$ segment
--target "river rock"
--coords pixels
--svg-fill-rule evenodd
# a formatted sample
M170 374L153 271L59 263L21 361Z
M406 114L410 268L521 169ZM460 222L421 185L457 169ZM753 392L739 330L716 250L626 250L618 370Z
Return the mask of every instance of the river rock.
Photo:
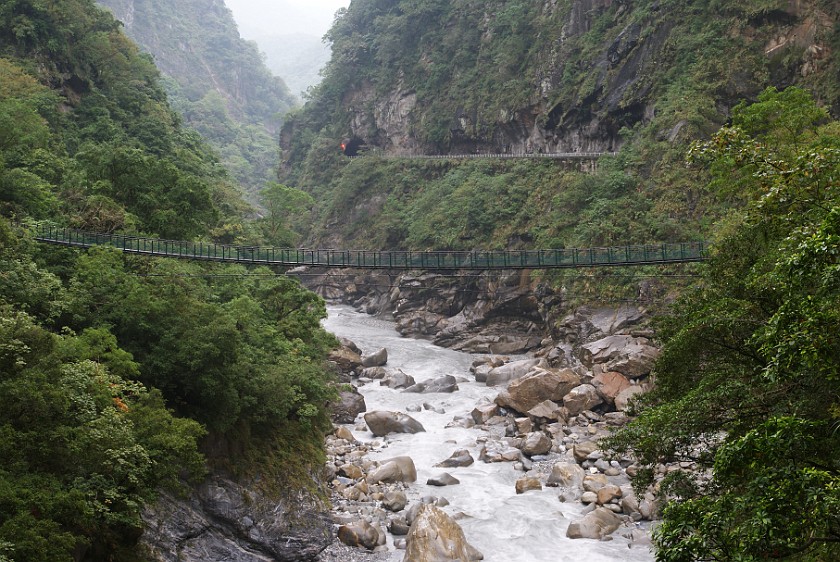
M573 445L572 451L575 459L578 463L585 461L589 455L598 450L598 445L591 441L584 441Z
M388 369L381 367L370 367L362 370L360 376L366 378L373 380L380 380L384 378L388 375Z
M482 383L486 383L487 377L489 373L495 367L492 363L487 363L475 367L471 369L474 375L476 382Z
M569 414L567 409L555 402L550 400L544 400L526 412L528 416L537 420L556 421L565 421L568 417Z
M489 441L482 447L478 459L486 463L505 462L515 462L521 460L522 454L520 450L503 443Z
M392 535L399 536L404 536L408 534L410 527L406 521L405 516L396 516L389 518L387 529Z
M460 484L459 480L448 473L443 473L436 477L429 478L426 483L428 485L441 487L453 485Z
M349 546L362 547L372 550L376 548L380 540L380 536L379 531L366 520L360 520L352 524L339 526L338 533L338 538L345 544Z
M334 434L337 439L341 439L350 443L356 442L355 438L351 431L345 427L339 426L334 429Z
M519 378L525 375L533 367L540 363L541 359L524 359L522 360L514 361L492 369L487 373L486 382L487 386L497 386L502 385Z
M414 386L415 382L414 378L400 370L398 369L388 373L380 381L380 386L385 386L392 389L407 388Z
M366 404L364 398L354 386L347 390L340 390L338 401L332 402L329 406L333 423L342 424L348 424L353 423L358 415L366 411Z
M607 362L604 368L610 371L615 371L620 373L631 379L639 378L650 373L654 364L660 353L659 349L648 344L646 339L640 338L635 340L629 345L624 348L619 356Z
M606 476L599 473L588 474L583 478L582 485L584 490L597 493L600 490L609 484L609 482Z
M362 360L360 355L356 352L346 347L341 347L331 351L328 356L328 360L334 362L342 373L351 373L362 367Z
M602 539L615 531L621 524L621 519L612 511L603 507L598 507L586 515L581 521L570 524L567 530L567 537L574 539L581 538Z
M491 404L481 404L477 406L472 410L471 415L472 418L476 424L485 424L492 418L499 415L499 409L496 403Z
M633 343L635 338L629 335L612 335L590 343L580 346L579 355L580 360L586 367L591 369L593 365L606 363L619 357L623 352L626 347Z
M385 482L386 483L394 483L399 482L406 483L415 482L417 478L416 468L412 459L406 456L400 456L383 462L378 468L368 475L367 480L371 483Z
M520 449L523 453L529 456L540 455L544 454L550 451L552 446L552 440L542 432L540 431L528 433L525 437L522 442Z
M551 472L547 480L546 486L558 486L568 488L581 488L585 473L584 469L577 464L566 462L558 462L553 465Z
M474 459L468 450L464 449L459 449L452 454L449 458L435 465L437 467L449 468L456 467L464 467L472 465L474 463Z
M382 506L389 511L394 512L402 511L406 506L408 502L406 495L402 490L391 490L386 492L382 501Z
M365 422L372 433L376 436L384 436L390 433L416 433L426 431L418 421L404 413L378 410L380 411L367 412L364 416Z
M383 366L387 364L388 356L387 349L383 348L367 356L362 357L361 361L362 367L379 367Z
M515 484L515 490L517 494L521 494L527 491L536 490L541 490L542 486L539 478L526 476L518 479Z
M407 537L407 547L403 562L440 562L451 561L471 562L477 560L483 560L483 555L468 543L460 526L442 510L432 505L422 505L412 524Z
M622 411L627 410L629 403L632 398L645 392L644 388L640 385L632 385L621 391L615 398L615 406L617 410Z
M457 382L454 376L447 375L415 384L406 388L403 392L412 393L451 393L458 390Z
M600 373L593 378L592 384L596 389L601 397L610 404L614 404L616 398L620 392L631 386L630 381L620 373L613 371Z
M580 384L580 377L570 369L553 370L549 369L537 369L510 383L507 389L500 392L494 401L500 406L512 409L520 413L525 414L537 405L547 400L558 402L574 388Z
M570 415L574 416L586 410L588 410L604 402L595 387L590 384L583 384L574 388L567 394L563 398L563 403Z
M600 505L604 505L612 502L612 500L619 499L623 494L620 488L613 484L608 484L596 491L597 495L597 503Z

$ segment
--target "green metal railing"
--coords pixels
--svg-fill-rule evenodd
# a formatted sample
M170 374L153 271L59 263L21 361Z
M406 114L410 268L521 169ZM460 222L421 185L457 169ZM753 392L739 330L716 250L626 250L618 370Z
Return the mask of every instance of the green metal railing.
M165 240L118 234L99 234L45 224L35 225L35 239L41 242L80 247L103 245L113 246L127 253L154 256L267 265L339 267L345 268L416 269L448 270L465 269L483 270L492 269L538 269L641 265L695 262L705 260L708 247L705 242L670 243L613 247L534 250L473 251L377 251L314 249L293 249L269 247L252 247L200 242Z

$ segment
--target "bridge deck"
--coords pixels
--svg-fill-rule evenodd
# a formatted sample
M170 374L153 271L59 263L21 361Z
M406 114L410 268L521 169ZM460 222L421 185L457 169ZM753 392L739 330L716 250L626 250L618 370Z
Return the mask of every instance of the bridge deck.
M117 234L101 234L48 225L38 225L35 229L35 241L77 247L112 246L131 254L212 261L285 266L312 266L338 268L420 269L440 270L539 269L626 266L695 262L706 259L707 244L703 242L671 243L597 248L485 251L378 251L315 249L294 249L267 247L252 247L199 242L164 240Z

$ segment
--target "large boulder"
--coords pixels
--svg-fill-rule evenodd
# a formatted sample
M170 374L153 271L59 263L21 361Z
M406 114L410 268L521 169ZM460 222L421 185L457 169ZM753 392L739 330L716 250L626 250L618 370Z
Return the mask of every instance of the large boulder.
M616 398L620 392L631 386L631 382L622 374L614 371L609 371L600 373L593 378L592 384L596 389L601 397L609 404L614 404Z
M589 410L603 402L595 387L589 384L584 384L574 388L567 394L563 398L563 403L570 415L574 416L586 410Z
M345 347L341 347L331 351L328 356L328 360L334 362L337 366L340 372L345 373L351 373L362 367L362 361L361 356L357 352Z
M570 524L567 530L567 537L574 539L580 538L603 539L615 531L621 524L621 520L612 510L602 507L598 507L585 515L581 521Z
M366 520L360 520L354 523L340 526L338 530L338 538L345 544L349 546L362 547L371 550L375 549L380 541L380 532Z
M347 390L340 390L338 400L331 403L329 407L332 421L338 424L348 424L353 423L358 415L366 411L366 404L364 398L354 386Z
M603 370L619 372L629 378L638 378L649 373L660 352L658 348L650 345L649 339L627 335L613 335L581 346L579 353L580 360L586 367L591 369L594 365L599 364L603 365Z
M632 385L621 391L615 398L615 408L619 411L623 411L627 410L630 400L636 396L644 393L645 389L640 385Z
M555 486L567 488L581 488L583 481L586 474L583 468L574 463L564 462L559 462L552 465L552 470L546 482L546 486Z
M559 404L550 400L545 400L527 411L527 415L531 418L539 420L556 421L565 421L569 414L568 410Z
M418 421L404 413L378 410L366 413L363 418L371 432L376 436L384 436L390 433L416 433L426 431Z
M573 371L569 369L562 369L558 370L538 368L511 383L507 389L500 392L494 401L500 406L511 409L524 414L539 404L547 400L559 402L574 388L581 384L580 377Z
M656 360L660 354L660 350L656 347L652 346L643 338L639 338L623 349L621 354L604 365L605 369L618 372L631 379L639 378L650 373Z
M407 538L407 547L403 562L443 562L450 561L471 562L477 560L483 560L483 555L468 543L460 526L448 515L440 509L432 505L422 505L411 525Z
M520 449L523 453L529 456L546 454L551 450L552 444L552 440L547 436L542 431L528 433L522 441Z
M380 381L380 386L385 386L393 389L408 388L415 385L415 381L414 378L398 369L398 370L387 373Z
M450 375L445 375L434 379L430 379L413 385L406 388L403 392L412 393L451 393L458 390L457 382L454 376Z
M492 369L486 374L486 382L487 386L496 386L503 385L513 380L520 378L526 374L535 366L540 363L540 359L525 359L514 361Z
M415 465L412 459L407 456L399 456L385 461L376 469L369 474L367 478L368 482L372 484L381 482L388 483L406 483L415 482L417 478L417 474Z
M591 369L594 364L602 364L618 357L628 345L630 345L634 340L633 336L627 335L612 335L584 345L580 347L579 354L579 359L586 367Z
M497 404L493 403L494 404L480 404L473 409L471 413L471 417L476 424L484 424L492 418L499 415L499 408Z
M404 510L408 502L405 492L398 490L390 490L384 494L382 501L382 507L392 512L398 512Z
M372 367L378 367L383 366L387 364L388 356L387 349L383 348L369 355L364 356L361 360L362 366L367 368Z

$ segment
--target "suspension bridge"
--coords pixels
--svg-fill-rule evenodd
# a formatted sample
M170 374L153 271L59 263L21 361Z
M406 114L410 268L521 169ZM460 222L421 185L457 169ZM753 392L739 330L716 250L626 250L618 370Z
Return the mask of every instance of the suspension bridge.
M75 247L112 246L128 254L258 265L291 267L306 266L332 268L456 270L545 269L652 265L697 262L706 260L708 245L703 241L593 248L574 248L535 250L459 251L380 251L259 247L159 239L119 234L94 233L46 224L34 226L34 239L40 242Z

